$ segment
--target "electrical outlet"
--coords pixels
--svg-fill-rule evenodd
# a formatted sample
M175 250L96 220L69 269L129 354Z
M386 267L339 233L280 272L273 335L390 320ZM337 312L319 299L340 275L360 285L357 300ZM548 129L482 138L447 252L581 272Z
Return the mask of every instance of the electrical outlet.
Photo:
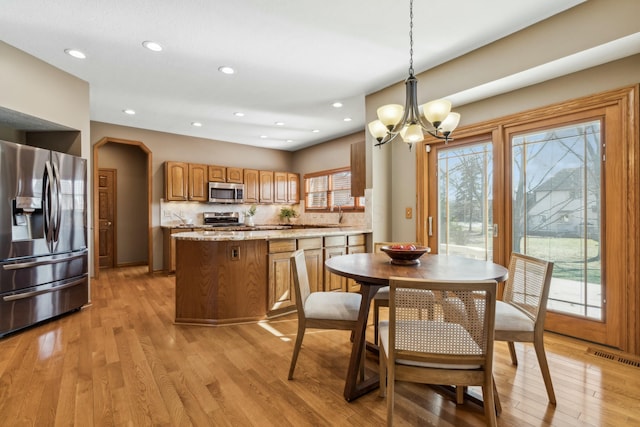
M171 213L168 209L164 209L163 211L163 215L165 218L169 218L173 215Z
M406 209L405 207L405 218L407 219L411 219L412 217L412 209L411 207L407 207Z

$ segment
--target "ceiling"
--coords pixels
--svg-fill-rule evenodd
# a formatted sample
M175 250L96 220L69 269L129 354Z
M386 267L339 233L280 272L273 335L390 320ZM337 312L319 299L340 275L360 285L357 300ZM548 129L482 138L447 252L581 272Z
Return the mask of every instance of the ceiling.
M181 0L88 1L84 0L3 0L0 21L1 40L90 83L90 120L197 137L292 151L362 130L365 125L364 96L406 79L409 59L409 2L388 0L327 0L314 2L295 0ZM417 0L414 6L414 68L417 73L454 58L583 2L585 0ZM473 93L452 94L454 105L473 100ZM152 52L141 45L149 39L163 46L162 52ZM76 59L64 53L69 48L83 51L87 59ZM237 70L233 75L222 74L217 68L227 65ZM124 109L135 109L135 115L124 114ZM336 100L344 104L340 109L332 106Z

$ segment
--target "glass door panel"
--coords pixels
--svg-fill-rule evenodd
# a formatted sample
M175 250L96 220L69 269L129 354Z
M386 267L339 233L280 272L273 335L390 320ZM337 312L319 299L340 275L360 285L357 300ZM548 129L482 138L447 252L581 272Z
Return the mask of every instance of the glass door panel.
M601 124L598 120L524 134L512 137L512 251L554 261L553 277L548 302L548 310L604 322L603 304L602 267L603 252L600 224L604 223L602 216L601 165Z
M493 260L493 219L492 208L493 192L492 188L493 170L492 144L490 141L475 144L448 148L439 148L437 152L437 168L438 186L437 190L438 220L438 254L457 255L478 259Z

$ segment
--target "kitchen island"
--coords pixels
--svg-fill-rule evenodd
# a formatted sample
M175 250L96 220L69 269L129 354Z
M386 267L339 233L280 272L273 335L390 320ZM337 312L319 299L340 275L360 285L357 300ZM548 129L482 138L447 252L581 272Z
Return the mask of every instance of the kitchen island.
M321 227L323 228L260 229L247 231L215 230L190 231L172 234L176 244L176 323L199 324L220 324L256 321L295 311L295 301L290 256L296 249L305 249L305 253L312 291L326 290L339 291L358 291L357 284L324 270L324 260L333 256L367 251L370 229L347 227Z

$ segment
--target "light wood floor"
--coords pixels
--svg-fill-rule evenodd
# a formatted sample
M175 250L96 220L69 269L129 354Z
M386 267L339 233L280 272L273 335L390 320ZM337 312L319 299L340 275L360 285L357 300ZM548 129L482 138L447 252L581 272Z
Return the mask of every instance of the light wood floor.
M80 311L0 340L0 426L44 426L53 425L98 426L307 426L376 426L386 424L386 403L375 391L349 404L341 397L350 349L349 332L323 331L308 333L302 348L294 381L287 381L287 375L296 329L296 318L291 316L263 323L215 327L174 325L174 277L146 275L146 266L102 271L100 279L92 282L92 305ZM587 354L588 343L550 334L546 338L547 352L558 401L557 407L549 406L533 349L530 345L516 344L520 365L517 369L510 365L506 344L497 342L495 376L503 407L498 423L503 426L640 426L640 369ZM458 405L428 386L399 383L396 389L396 425L484 426L481 408L469 403ZM369 354L367 361L368 374L377 372L377 359Z

